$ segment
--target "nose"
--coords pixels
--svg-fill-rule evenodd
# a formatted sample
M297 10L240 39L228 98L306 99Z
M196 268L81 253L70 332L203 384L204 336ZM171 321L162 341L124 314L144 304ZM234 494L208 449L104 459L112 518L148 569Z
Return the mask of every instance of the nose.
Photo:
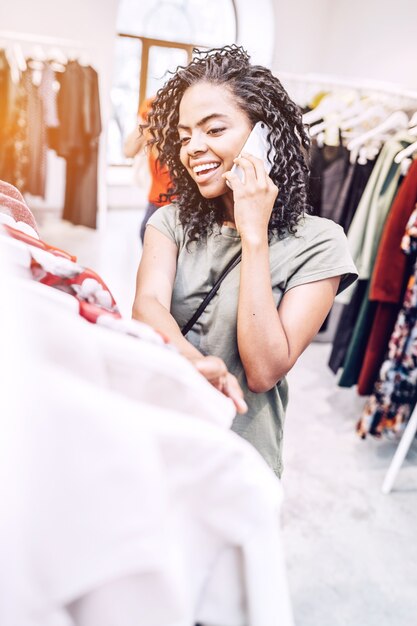
M195 156L199 154L203 153L207 151L207 146L202 133L200 132L194 132L191 136L190 140L187 145L187 149L189 156Z

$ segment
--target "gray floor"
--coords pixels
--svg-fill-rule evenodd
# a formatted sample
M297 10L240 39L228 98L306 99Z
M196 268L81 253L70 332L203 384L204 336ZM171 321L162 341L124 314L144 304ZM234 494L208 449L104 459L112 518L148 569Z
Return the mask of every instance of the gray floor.
M396 447L394 442L358 439L353 429L363 403L354 390L338 389L333 375L326 365L330 345L315 343L310 346L289 375L290 401L285 430L285 468L283 480L286 495L283 516L284 535L290 585L296 622L296 626L416 626L417 619L417 444L413 446L396 482L394 491L388 496L381 495L381 487L385 472ZM135 273L140 253L138 234L141 211L109 211L106 231L102 234L61 222L41 221L41 236L47 241L78 255L80 262L98 271L108 283L125 314L129 314L134 292Z
M329 345L313 343L304 353L289 376L290 400L285 429L285 470L283 480L286 495L283 522L290 585L297 626L414 626L417 622L417 441L413 446L400 472L391 495L383 495L380 488L397 443L372 439L360 440L354 432L354 426L364 402L352 389L341 389L336 386L334 377L326 365L330 349Z

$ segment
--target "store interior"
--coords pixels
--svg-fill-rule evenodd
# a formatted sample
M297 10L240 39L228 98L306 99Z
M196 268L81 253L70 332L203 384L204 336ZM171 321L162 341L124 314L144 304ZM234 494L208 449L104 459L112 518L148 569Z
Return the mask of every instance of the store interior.
M62 144L45 143L42 173L19 189L35 219L40 240L74 256L82 267L92 269L107 284L123 318L130 321L142 244L138 233L147 206L147 179L122 149L127 135L137 123L138 104L164 84L168 71L188 61L193 46L217 47L234 43L244 46L254 62L268 66L303 110L317 149L345 150L326 164L315 162L325 180L324 169L329 163L341 168L319 188L318 213L341 223L348 237L355 231L363 245L356 257L362 301L337 299L326 325L289 373L290 400L285 421L283 502L267 504L280 510L280 545L273 535L271 552L279 555L279 566L262 572L265 541L250 548L259 552L247 574L257 579L242 601L230 562L202 603L201 613L182 613L163 585L150 578L132 603L127 588L105 587L120 574L96 567L108 577L88 579L89 566L63 549L43 579L36 578L36 566L50 561L34 552L34 563L27 562L20 538L38 544L51 561L73 525L83 529L83 512L68 505L88 463L88 438L95 436L90 421L80 451L80 472L63 487L69 495L44 526L28 523L19 535L13 515L21 506L28 516L44 506L41 487L11 507L4 520L0 583L9 596L1 626L130 626L132 616L142 614L142 626L279 626L410 626L416 622L417 549L414 543L417 506L417 414L413 397L406 417L382 431L368 422L376 387L405 301L370 297L372 312L366 299L384 229L393 207L407 206L410 221L417 203L417 36L417 4L412 0L365 0L294 0L215 0L207 8L192 0L97 0L64 2L16 0L0 7L0 47L18 66L30 62L35 73L48 58L56 72L69 75L66 65L77 60L81 68L92 68L97 81L86 161L89 173L80 174ZM51 402L32 376L37 361L24 350L26 339L49 363L51 380L44 386L58 389L66 358L81 363L86 379L98 363L88 332L81 328L80 343L60 348L62 328L48 328L43 302L27 310L29 300L7 281L7 272L1 272L0 284L8 288L15 310L0 314L2 339L10 349L10 358L0 360L0 373L5 385L0 401L1 427L6 434L1 448L7 474L4 497L13 500L23 481L17 456L9 455L8 440L22 456L30 448L34 461L49 458L48 434L53 422L45 417L42 435L31 435L41 451L35 454L23 434L28 398L21 398L20 415L25 415L14 430L6 422L16 404L16 375L42 407ZM172 408L190 415L200 393L209 419L225 410L219 399L195 380L188 389L183 381L190 373L178 363ZM376 174L376 161L399 142L389 161L390 183L381 178L376 210L385 218L357 218L369 179ZM241 514L250 517L258 505L262 509L270 487L266 482L245 508L220 479L207 494L207 501L228 511L242 505ZM65 440L76 446L77 435L70 427L72 411L77 411L69 377L64 375L67 395L62 405L63 431L56 439L56 455L41 467L46 476L59 456L66 457ZM113 411L125 424L135 408L128 395L103 388L100 409L109 425ZM134 446L148 433L145 419L137 429L118 441L120 457L125 449L132 473L125 480L133 491L135 477L146 483L135 464ZM385 336L372 344L371 321L391 304ZM93 523L112 515L104 481L101 508L86 520L85 529L94 534ZM173 546L156 532L142 556L146 560L159 540L168 554ZM44 533L66 515L62 533L49 545ZM339 338L349 325L351 342L343 345L344 370L340 373ZM91 610L74 602L87 591L93 595ZM115 509L125 504L108 474ZM88 500L89 477L75 506L82 507ZM65 558L75 581L66 593ZM105 345L105 368L112 369L111 342ZM156 423L163 403L152 390ZM362 365L378 352L371 377ZM127 559L122 576L133 574L134 560ZM68 116L76 84L68 84ZM400 275L391 274L391 282L404 283L405 265ZM131 524L144 521L125 508ZM369 240L372 252L366 260L363 242ZM385 260L385 268L396 263L400 253ZM77 329L68 323L68 337L77 337ZM361 315L370 320L365 331L358 321ZM5 178L0 144L0 180ZM356 179L358 162L366 179ZM87 555L90 540L79 539ZM277 581L277 594L270 589L270 578ZM19 188L16 171L8 181ZM185 452L178 446L173 464ZM88 403L96 392L84 392ZM157 365L153 375L166 375ZM347 362L356 371L349 378ZM93 549L89 558L101 561ZM83 429L80 412L75 422ZM355 130L352 118L361 118ZM379 272L382 286L386 269ZM80 190L71 196L70 186ZM48 335L48 347L40 345Z

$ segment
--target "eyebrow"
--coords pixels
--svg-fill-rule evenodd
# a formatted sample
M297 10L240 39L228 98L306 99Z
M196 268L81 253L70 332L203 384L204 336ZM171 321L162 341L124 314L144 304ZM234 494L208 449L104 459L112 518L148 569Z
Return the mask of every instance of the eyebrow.
M211 114L206 116L200 120L197 124L199 128L212 119L217 118L227 118L228 116L223 114L217 113L213 113ZM178 124L177 128L180 129L189 130L190 127L187 126L182 124Z

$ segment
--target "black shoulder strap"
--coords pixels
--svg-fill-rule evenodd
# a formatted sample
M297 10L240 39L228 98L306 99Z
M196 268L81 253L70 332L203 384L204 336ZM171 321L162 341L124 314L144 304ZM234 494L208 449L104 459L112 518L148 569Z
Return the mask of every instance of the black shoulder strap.
M226 267L213 286L210 292L206 295L204 299L189 321L185 324L181 330L182 334L185 336L194 325L201 315L218 290L221 284L225 277L229 274L232 269L237 266L241 259L241 251L236 255L235 255Z

